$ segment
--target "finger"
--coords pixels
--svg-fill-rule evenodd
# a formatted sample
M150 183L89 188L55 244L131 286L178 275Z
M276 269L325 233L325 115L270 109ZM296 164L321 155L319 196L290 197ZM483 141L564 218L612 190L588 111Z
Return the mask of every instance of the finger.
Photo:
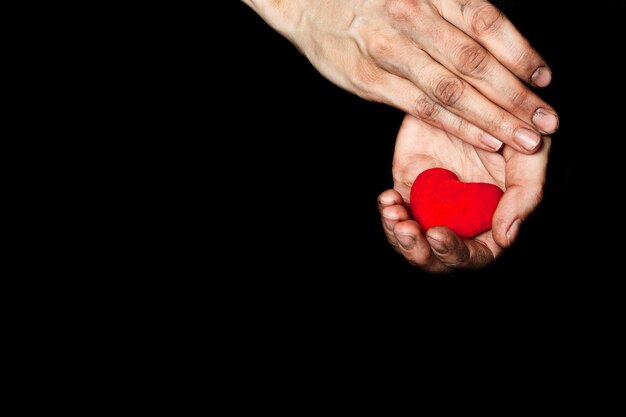
M426 236L435 256L445 265L450 268L457 269L476 269L483 268L495 261L496 255L484 240L460 239L450 228L438 226L430 228L427 232Z
M456 75L462 78L468 82L487 98L522 121L532 125L545 134L553 133L558 127L558 118L554 109L526 86L512 73L496 59L486 49L449 23L445 23L440 30L445 42L432 43L425 49L435 60L443 65ZM477 126L486 129L481 123Z
M381 212L386 207L396 205L402 205L404 202L402 195L394 189L389 189L380 194L377 200L378 204L379 212Z
M381 210L381 215L385 234L389 242L394 248L398 252L403 255L408 262L426 271L435 273L444 272L448 270L434 257L424 236L416 222L409 219L409 214L404 205L399 204L385 206ZM381 200L388 198L387 202L402 200L401 195L393 190L388 190L381 194L379 200L379 207L386 205ZM397 227L400 233L394 232Z
M389 242L394 248L398 249L398 243L397 238L394 233L394 229L397 223L404 221L409 220L410 216L407 210L403 205L398 204L385 207L381 210L381 220L383 225L383 229L386 236Z
M528 83L538 87L545 87L551 82L552 74L546 62L515 27L511 21L496 7L486 0L474 0L467 2L456 2L442 1L437 3L438 10L445 19L485 47L494 57L516 76Z
M396 58L393 47L385 58L394 58L396 70L403 74L408 70L413 74L409 77L417 83L424 73L426 64L425 60L436 61L456 75L455 79L462 78L477 89L484 96L523 122L536 127L539 131L546 134L552 133L558 128L558 118L553 108L531 91L514 75L477 42L441 17L436 11L421 10L420 12L407 15L407 19L417 28L427 17L431 26L437 26L437 36L417 30L404 30L414 44L411 51L411 45L403 43L395 47L405 52ZM444 94L448 91L457 91L459 95L462 91L460 83L456 81L452 83L445 81L448 77L439 78L450 90L439 88ZM511 136L506 137L498 136L484 124L473 121L479 128L483 129L507 143ZM524 131L519 130L519 140L525 140ZM396 63L401 62L405 65L411 61L406 69ZM539 141L538 132L535 132L535 144ZM447 97L454 100L456 95L449 93ZM424 89L422 80L422 89L428 93L429 89ZM515 127L516 133L522 126ZM435 83L430 89L435 89ZM419 45L422 50L414 46Z
M387 54L379 59L378 64L389 72L389 77L398 76L388 80L388 89L379 93L397 106L396 100L400 99L401 109L433 125L444 129L471 144L487 150L499 149L503 142L523 153L533 153L540 145L541 137L534 127L513 115L487 98L468 83L432 59L428 54L412 45L404 45L412 54L395 52L403 42L399 40L396 45L390 46ZM519 85L522 90L527 89L511 74L513 84ZM547 112L543 111L538 117L543 121L547 120ZM408 78L410 83L402 82L402 77ZM450 25L444 21L443 25Z
M377 92L379 100L402 110L411 115L432 125L445 130L466 142L481 149L493 152L500 150L503 143L492 135L450 111L438 103L417 87L413 82L399 76L389 73L380 84Z
M487 98L468 83L459 78L437 63L433 61L431 65L422 71L420 75L413 72L412 76L415 82L439 104L449 111L492 135L522 153L531 153L537 150L541 142L541 137L534 127L513 115ZM542 113L542 121L547 117ZM521 85L517 79L512 81Z
M416 221L412 220L398 222L394 228L394 232L398 245L397 250L412 264L419 267L425 271L433 273L440 273L451 272L451 269L446 266L435 256L425 235Z
M506 190L499 203L493 218L492 229L495 242L505 248L510 247L518 235L522 223L538 206L542 199L545 181L548 157L552 139L548 137L544 137L543 145L539 152L533 155L522 155L509 148L505 148L503 154L507 163L505 183Z

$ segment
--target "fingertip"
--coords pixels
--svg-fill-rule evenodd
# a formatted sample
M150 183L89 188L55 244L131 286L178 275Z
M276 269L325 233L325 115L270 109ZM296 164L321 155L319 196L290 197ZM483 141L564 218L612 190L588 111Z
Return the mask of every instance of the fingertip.
M552 134L558 130L559 124L559 119L557 115L553 112L543 108L539 108L533 113L532 120L533 124L545 134Z
M508 245L507 247L511 247L514 242L519 234L520 229L522 224L522 222L520 219L516 219L507 230L506 237Z
M397 204L402 204L403 200L401 195L395 190L390 189L381 193L378 198L378 202L381 207L385 207Z
M450 229L446 227L438 226L429 229L426 234L427 239L433 249L439 254L445 254L449 252L453 248L457 247L460 242L460 238Z
M494 222L492 229L492 234L493 238L497 245L503 248L509 248L509 242L507 238L507 232L510 226L503 222Z
M519 233L522 222L519 218L507 219L496 219L495 216L492 228L492 236L497 245L506 249L510 248L514 243Z
M492 220L492 228L491 230L493 238L496 244L502 248L507 248L510 246L507 234L513 222L519 217L519 213L516 211L514 206L512 206L510 196L506 194L514 193L518 190L512 189L508 189L505 193L498 206ZM518 200L513 199L513 203Z

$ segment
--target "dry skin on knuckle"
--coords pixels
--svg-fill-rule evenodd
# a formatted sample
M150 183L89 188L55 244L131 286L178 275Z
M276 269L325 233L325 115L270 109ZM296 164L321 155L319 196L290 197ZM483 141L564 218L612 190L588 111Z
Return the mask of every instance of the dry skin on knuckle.
M483 117L483 123L481 127L501 140L506 140L506 136L510 136L513 134L514 126L509 118L507 113L500 111L490 112L485 114L485 117Z
M464 89L464 85L458 78L452 77L445 77L438 81L433 92L436 98L442 103L447 106L454 106L462 95Z
M505 21L503 13L493 5L486 3L473 9L472 10L470 16L470 23L473 33L477 36L481 37L498 31L504 22Z
M414 109L417 116L422 119L432 121L434 120L434 118L438 111L438 106L433 100L428 97L424 95L416 99L414 105Z
M469 76L480 76L484 71L488 62L488 52L482 47L475 43L468 43L459 47L456 53L456 65L457 69L461 74Z
M509 95L509 99L507 105L512 113L517 113L527 109L528 106L529 92L526 88L515 88Z
M530 83L530 78L534 72L541 64L536 61L538 57L535 52L531 49L530 45L524 45L524 46L518 55L513 64L513 68L517 70L520 73L524 74L524 76Z

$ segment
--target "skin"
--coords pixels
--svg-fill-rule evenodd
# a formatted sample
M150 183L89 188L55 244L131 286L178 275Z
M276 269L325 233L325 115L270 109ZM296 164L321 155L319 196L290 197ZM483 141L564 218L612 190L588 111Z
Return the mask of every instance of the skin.
M555 110L533 92L528 86L545 87L551 82L552 74L546 63L501 11L487 1L477 0L241 0L255 11L272 27L291 41L324 76L339 86L366 99L388 104L446 131L477 147L497 152L503 144L528 155L541 148L541 134L552 134L559 126Z
M460 269L475 269L482 268L494 262L504 249L511 246L518 234L521 224L541 202L551 141L550 137L544 137L543 145L539 151L532 155L522 154L505 145L500 153L487 152L472 146L458 138L407 114L397 136L393 164L394 188L381 193L378 199L378 205L385 234L395 249L411 263L427 272L444 273ZM455 172L461 181L493 183L503 189L504 193L494 215L491 229L471 239L461 239L448 228L438 226L425 231L410 216L408 208L411 185L419 173L432 167L442 167Z

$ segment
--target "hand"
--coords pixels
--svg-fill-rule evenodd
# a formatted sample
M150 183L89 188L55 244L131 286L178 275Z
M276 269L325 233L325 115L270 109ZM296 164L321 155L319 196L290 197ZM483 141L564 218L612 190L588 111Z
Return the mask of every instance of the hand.
M366 99L389 104L451 133L472 145L486 150L497 151L503 143L523 153L533 153L540 147L541 137L539 133L550 134L558 128L558 119L553 108L527 88L521 80L538 87L544 87L551 82L551 73L546 63L500 11L486 0L242 0L255 10L275 29L292 41L322 74L337 85Z
M503 148L502 154L489 152L476 148L445 132L406 115L397 137L393 163L394 189L383 192L378 200L384 230L389 241L409 262L429 272L449 272L455 269L472 269L486 267L514 242L522 223L541 201L551 140L547 136L541 149L535 155L523 155L507 146ZM416 221L410 219L408 208L411 185L419 173L432 167L442 167L455 172L463 182L484 182L496 184L505 191L495 212L491 230L484 232L472 239L462 240L447 227L434 227L425 232Z

